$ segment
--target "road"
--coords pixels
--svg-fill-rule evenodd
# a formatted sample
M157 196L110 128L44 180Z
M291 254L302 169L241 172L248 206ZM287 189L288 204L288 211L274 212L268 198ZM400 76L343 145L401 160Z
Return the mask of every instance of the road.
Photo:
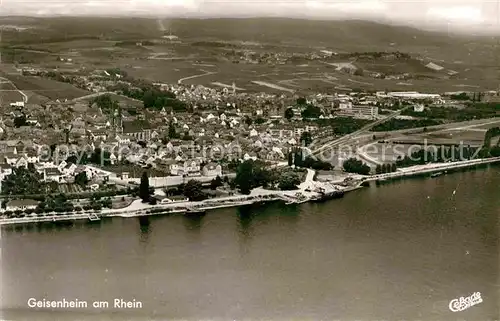
M500 157L492 157L494 158L472 160L455 162L451 163L437 163L424 165L405 168L402 168L395 172L383 174L373 175L366 178L365 181L376 181L376 180L393 178L397 177L414 175L419 174L436 172L449 170L452 169L463 168L477 165L495 163L500 162Z
M427 133L434 133L444 131L442 132L448 131L471 128L491 124L500 123L500 118L485 118L487 119L465 121L461 122L456 122L425 127L421 127L381 132L373 132L363 135L359 135L357 138L373 137L371 136L375 135L378 137L389 135L411 134L416 133L422 133L423 129L427 127Z
M352 139L366 131L395 117L399 115L403 111L413 106L408 106L397 111L384 118L371 123L354 132L344 136L340 138L325 144L322 146L312 151L313 155L317 154L322 151L328 148L334 147L347 142Z
M73 99L65 103L72 103L83 100L96 97L107 94L119 96L130 100L138 102L142 102L142 101L132 98L112 92L107 91L105 92L99 92L90 94Z
M210 72L203 70L199 70L205 73L201 74L185 77L178 80L178 84L181 84L183 81L191 79L197 78L214 74L216 74L219 72Z
M366 162L373 165L380 165L384 164L384 163L368 155L364 149L368 146L372 145L370 144L369 144L357 149L357 151L356 152L359 157Z
M472 125L470 121L466 122L453 123L447 124L447 128L442 129L435 131L429 131L426 133L438 133L457 130L472 130L476 127L495 124L500 123L500 119L487 119L480 121L473 121ZM363 160L369 164L375 165L381 165L385 163L372 157L366 153L366 149L371 146L377 144L377 141L373 141L357 149L357 155ZM399 135L392 135L391 140L404 139L404 136L396 137ZM401 134L401 131L396 131L394 132L388 132L394 134ZM486 131L486 129L481 129L481 131ZM358 135L358 139L362 138ZM388 139L387 137L383 139Z

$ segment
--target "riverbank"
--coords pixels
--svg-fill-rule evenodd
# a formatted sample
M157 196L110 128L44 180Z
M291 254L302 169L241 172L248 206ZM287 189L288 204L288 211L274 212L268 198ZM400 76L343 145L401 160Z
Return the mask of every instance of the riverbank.
M286 191L278 191L256 188L248 195L240 195L217 198L196 202L184 201L153 205L136 200L124 209L105 209L98 211L83 211L75 213L46 213L42 215L34 214L24 217L0 219L0 225L42 222L50 222L80 220L85 219L93 222L105 217L131 217L172 214L188 214L194 212L203 212L215 209L241 206L274 201L283 201L287 205L303 203L313 201L332 193L338 193L340 197L347 193L361 188L371 181L384 181L424 175L444 171L453 171L466 168L500 162L500 157L465 161L451 163L422 165L401 169L397 172L367 176L354 174L348 182L344 179L324 182L314 181L315 171L309 169L304 182L300 184L298 190Z

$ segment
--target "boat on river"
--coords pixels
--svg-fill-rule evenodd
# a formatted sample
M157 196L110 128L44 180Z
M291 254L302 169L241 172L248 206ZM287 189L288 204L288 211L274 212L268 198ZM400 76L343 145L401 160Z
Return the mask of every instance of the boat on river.
M184 214L185 216L192 217L198 217L205 216L207 211L204 209L188 208Z
M444 174L443 172L438 172L431 174L431 176L429 177L433 178L438 177Z
M334 190L336 191L326 192L320 192L319 195L311 199L312 202L323 202L329 200L341 198L344 196L345 192L340 190Z

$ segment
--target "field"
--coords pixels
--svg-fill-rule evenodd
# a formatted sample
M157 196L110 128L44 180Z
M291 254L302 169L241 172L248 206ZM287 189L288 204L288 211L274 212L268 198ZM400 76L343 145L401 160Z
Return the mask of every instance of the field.
M84 190L80 185L74 184L59 184L58 188L61 193L67 193L65 194L74 193L79 193L84 192Z
M8 104L13 103L19 101L23 101L23 96L16 90L0 90L0 103L3 104Z
M61 99L59 100L72 99L89 94L89 92L75 87L69 84L47 79L43 79L39 77L16 75L8 75L4 74L4 77L10 80L20 91L29 91L52 100Z
M3 104L8 104L19 101L23 101L23 95L17 91L13 85L9 82L4 81L0 81L0 103Z
M433 92L454 91L479 88L489 90L497 89L500 50L493 39L485 37L467 37L361 21L309 21L293 19L171 19L163 21L164 25L180 38L180 43L172 43L161 38L164 32L159 30L156 19L100 18L41 18L33 19L13 18L16 25L27 24L38 27L21 32L4 31L1 49L8 62L16 62L26 66L76 69L82 67L92 70L118 66L133 76L159 82L193 84L220 88L235 83L239 90L282 94L355 89L400 91L405 90ZM12 79L21 90L29 90L51 99L69 99L84 95L84 91L61 84L42 81L29 78L21 79ZM262 54L276 55L307 52L319 54L322 49L340 54L329 58L310 60L301 57L282 64L233 62L234 52L252 52ZM407 52L412 58L371 57L364 55L353 57L353 53L368 52ZM414 79L374 79L369 73L399 74L410 73ZM338 65L352 66L363 71L363 75L355 76L339 70ZM431 62L444 68L438 71L425 66ZM56 62L58 56L72 59L71 63ZM458 72L450 80L449 71ZM144 46L134 44L146 41L150 42Z

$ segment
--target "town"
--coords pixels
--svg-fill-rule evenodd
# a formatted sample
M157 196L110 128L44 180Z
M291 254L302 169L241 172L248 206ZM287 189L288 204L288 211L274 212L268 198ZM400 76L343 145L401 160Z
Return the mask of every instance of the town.
M290 204L338 197L371 181L472 166L496 161L500 154L499 140L500 92L489 86L474 86L475 76L459 63L434 62L421 54L407 53L399 49L363 52L242 42L202 40L192 35L174 35L157 20L159 30L124 40L106 28L94 37L84 36L64 19L58 19L52 28L5 29L0 82L0 189L2 222L83 218L97 220L102 216L119 215L131 216L165 212L191 213L208 209L277 200ZM455 91L436 90L458 86L469 88ZM61 38L61 29L75 33ZM149 27L154 20L137 21ZM39 41L37 33L50 40ZM123 22L115 19L116 27Z
M311 198L310 192L341 191L359 184L359 176L395 172L400 167L423 164L403 158L370 162L371 156L359 151L346 159L326 160L313 152L373 124L367 141L377 143L392 131L419 129L424 133L431 127L445 126L453 121L470 121L498 116L498 105L485 103L496 100L499 92L458 92L438 94L411 92L380 92L320 93L304 97L291 94L238 93L234 85L230 88L211 88L200 85L149 83L134 79L117 70L94 70L87 76L67 76L36 72L39 77L55 77L96 92L76 99L35 104L19 100L3 107L1 152L2 156L1 173L2 215L7 218L85 211L101 211L106 208L126 211L139 198L153 208L156 204L181 204L206 200L221 200L220 205L237 204L238 195L250 195L255 188L296 192L276 194L289 203ZM499 157L498 144L494 144L482 157ZM334 183L312 182L318 171ZM489 130L490 140L498 136L498 130ZM3 78L2 84L14 86L8 79ZM433 114L447 113L444 120ZM481 149L469 147L468 154ZM260 196L273 194L260 192Z

